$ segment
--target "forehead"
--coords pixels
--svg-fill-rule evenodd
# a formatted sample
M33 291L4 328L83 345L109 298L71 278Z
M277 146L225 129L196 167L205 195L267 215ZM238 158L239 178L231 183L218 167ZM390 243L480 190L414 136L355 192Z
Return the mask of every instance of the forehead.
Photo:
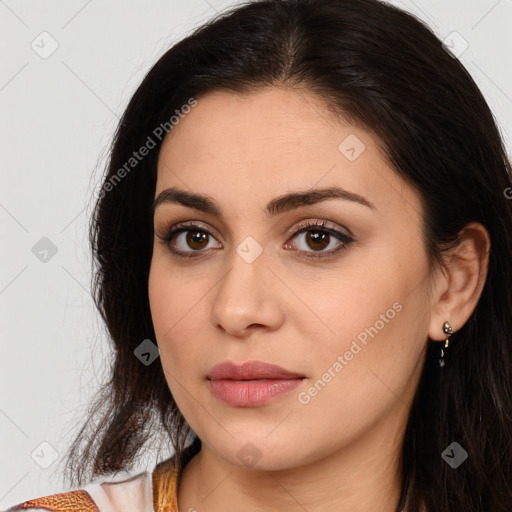
M161 152L184 145L181 149L194 148L196 156L200 156L198 151L208 150L213 151L217 160L226 155L230 161L267 160L278 158L280 151L288 151L290 157L304 147L311 149L321 146L336 151L336 147L332 148L332 140L328 136L333 129L340 128L341 120L336 120L319 99L311 93L284 88L266 88L249 93L237 93L226 91L213 91L199 98L197 106L179 122L165 140Z
M413 192L390 166L380 147L380 140L369 131L334 116L319 97L312 93L282 88L267 88L249 93L234 93L226 91L211 92L199 98L196 106L184 116L166 137L160 151L156 195L167 187L175 186L205 193L214 190L227 201L234 196L245 197L247 204L261 193L266 200L291 190L309 190L317 185L323 187L335 185L367 197L379 208L379 203L409 203L417 201ZM396 192L390 195L390 189Z

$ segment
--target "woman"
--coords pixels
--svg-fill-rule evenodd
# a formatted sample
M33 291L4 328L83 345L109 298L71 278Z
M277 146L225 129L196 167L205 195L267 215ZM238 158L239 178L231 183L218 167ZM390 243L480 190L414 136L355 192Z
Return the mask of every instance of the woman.
M68 453L70 483L78 490L28 501L10 509L191 511L236 510L378 511L385 512L509 511L512 505L512 408L511 403L512 243L508 235L512 221L510 165L492 114L472 78L429 29L407 13L375 0L266 0L244 4L213 20L170 49L148 73L127 107L118 128L91 226L91 241L97 265L96 299L116 349L111 382L98 396L91 416ZM159 432L165 432L176 453L151 471L116 479L106 476L129 468Z

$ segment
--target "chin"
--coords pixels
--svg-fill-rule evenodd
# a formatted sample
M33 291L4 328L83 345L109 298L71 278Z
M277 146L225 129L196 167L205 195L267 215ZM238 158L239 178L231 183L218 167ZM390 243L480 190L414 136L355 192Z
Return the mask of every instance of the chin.
M272 440L268 436L269 429L266 429L265 433L260 436L256 435L247 435L235 436L226 443L209 445L216 455L237 468L258 471L281 471L313 462L322 456L317 447L302 440L296 441L285 436L275 436Z

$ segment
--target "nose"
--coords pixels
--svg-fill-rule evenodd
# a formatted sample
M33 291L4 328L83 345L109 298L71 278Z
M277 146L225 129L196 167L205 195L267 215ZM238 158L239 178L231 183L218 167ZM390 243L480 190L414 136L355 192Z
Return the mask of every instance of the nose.
M278 329L284 320L283 303L280 294L284 291L269 265L264 251L255 261L249 262L233 250L229 269L220 280L212 299L211 320L213 326L237 337L245 337L257 330L265 330L272 331Z

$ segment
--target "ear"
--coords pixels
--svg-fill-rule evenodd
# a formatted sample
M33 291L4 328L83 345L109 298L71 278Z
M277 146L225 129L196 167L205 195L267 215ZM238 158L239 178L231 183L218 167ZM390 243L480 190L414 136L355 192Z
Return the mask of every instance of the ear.
M450 323L454 332L459 330L467 321L477 305L487 277L490 246L490 236L484 226L479 223L473 222L466 225L460 233L458 244L445 255L446 270L437 272L431 296L431 316L429 326L429 339L436 341L442 341L446 339L443 329L443 325L446 320Z

